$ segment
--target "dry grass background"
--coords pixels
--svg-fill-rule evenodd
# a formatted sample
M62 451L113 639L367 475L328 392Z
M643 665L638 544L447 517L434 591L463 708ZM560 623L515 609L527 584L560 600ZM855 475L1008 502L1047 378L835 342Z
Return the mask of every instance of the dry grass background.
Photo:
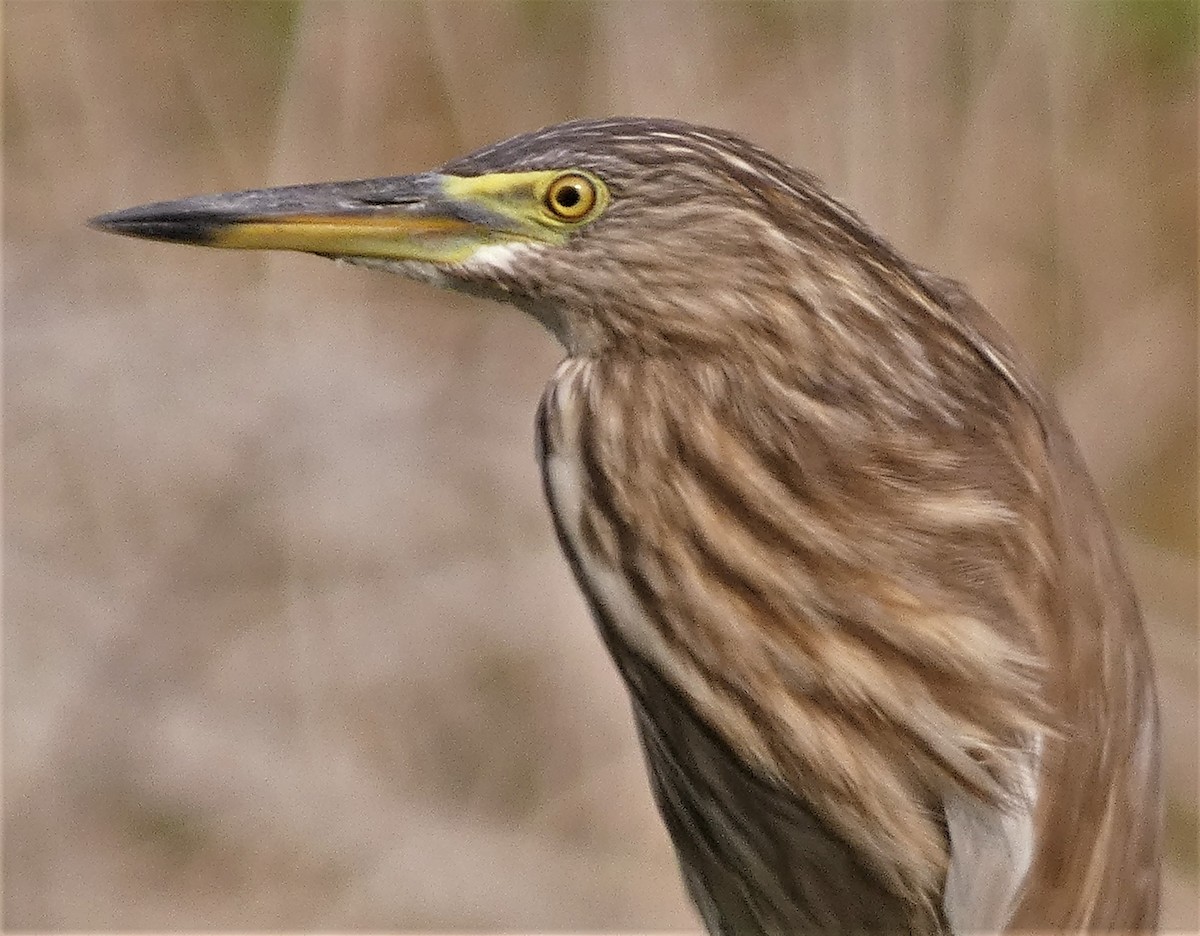
M727 126L815 172L912 258L967 281L1052 380L1123 532L1155 643L1165 712L1170 836L1167 925L1196 930L1196 261L1196 8L1193 4L691 3L430 2L4 4L4 927L96 931L114 928L636 930L694 927L645 782L622 692L553 543L532 457L532 411L559 351L520 313L308 257L245 255L124 241L84 230L83 219L104 210L197 192L414 171L499 137L572 116L640 112Z

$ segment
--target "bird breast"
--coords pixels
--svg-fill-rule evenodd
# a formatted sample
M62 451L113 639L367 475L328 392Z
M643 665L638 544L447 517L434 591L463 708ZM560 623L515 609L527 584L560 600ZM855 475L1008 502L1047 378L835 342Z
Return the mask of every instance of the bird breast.
M1032 744L1042 726L1017 702L1036 687L1037 659L986 621L962 595L927 601L930 585L883 571L896 566L890 529L903 529L911 552L935 548L937 531L949 525L974 530L978 542L999 541L1014 516L986 492L953 487L907 508L925 519L866 514L844 528L831 504L869 482L870 465L849 465L835 453L791 461L788 476L755 441L755 429L717 399L768 391L741 376L739 387L721 386L720 376L695 363L567 359L542 399L539 432L545 487L563 544L615 657L636 658L623 672L648 669L762 781L804 805L892 893L925 908L941 894L951 859L943 806L951 796L964 804L958 835L971 841L1008 828L1013 847L998 889L1010 899L1029 862L1018 840L1029 831ZM796 404L765 397L747 408L758 413ZM911 535L923 525L930 530L927 544ZM1013 812L1024 819L1000 828ZM880 498L855 496L861 506Z

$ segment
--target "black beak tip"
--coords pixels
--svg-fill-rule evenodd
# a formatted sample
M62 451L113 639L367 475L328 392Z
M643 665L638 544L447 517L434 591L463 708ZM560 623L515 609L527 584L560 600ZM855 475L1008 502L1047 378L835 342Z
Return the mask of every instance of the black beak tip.
M95 230L141 238L200 245L210 244L221 229L229 225L231 219L223 218L219 219L201 212L165 211L154 205L103 214L88 219L87 226Z
M96 230L113 233L124 233L123 224L121 217L123 212L111 212L104 214L98 215L88 219L86 223L88 227Z

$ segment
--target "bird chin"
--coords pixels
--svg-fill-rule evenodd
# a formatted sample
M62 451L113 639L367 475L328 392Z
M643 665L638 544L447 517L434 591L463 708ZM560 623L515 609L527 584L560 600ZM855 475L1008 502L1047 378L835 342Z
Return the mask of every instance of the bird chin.
M330 258L336 262L389 272L442 288L453 288L457 285L454 279L436 264L427 261L409 260L400 260L376 257L338 256Z
M353 256L330 257L337 262L396 274L442 288L486 299L515 305L541 323L571 354L577 350L575 337L570 326L570 318L560 304L544 299L532 299L505 288L497 281L487 276L490 271L486 265L471 261L449 268L425 261ZM486 260L497 259L494 255Z

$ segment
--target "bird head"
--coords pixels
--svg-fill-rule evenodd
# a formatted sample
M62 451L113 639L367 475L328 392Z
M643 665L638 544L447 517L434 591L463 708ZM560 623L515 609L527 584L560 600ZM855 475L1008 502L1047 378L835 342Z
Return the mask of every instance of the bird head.
M863 273L844 268L863 251L846 250L849 241L870 238L854 216L823 194L813 179L730 134L672 121L643 119L577 120L518 136L419 174L356 181L290 186L161 202L100 216L91 221L96 228L132 236L225 248L295 250L384 269L442 286L513 302L534 314L575 354L623 343L641 347L722 346L739 335L762 339L764 331L783 352L788 333L803 323L775 321L781 309L821 305L820 283L830 284L830 297L844 297L847 282L869 289Z

